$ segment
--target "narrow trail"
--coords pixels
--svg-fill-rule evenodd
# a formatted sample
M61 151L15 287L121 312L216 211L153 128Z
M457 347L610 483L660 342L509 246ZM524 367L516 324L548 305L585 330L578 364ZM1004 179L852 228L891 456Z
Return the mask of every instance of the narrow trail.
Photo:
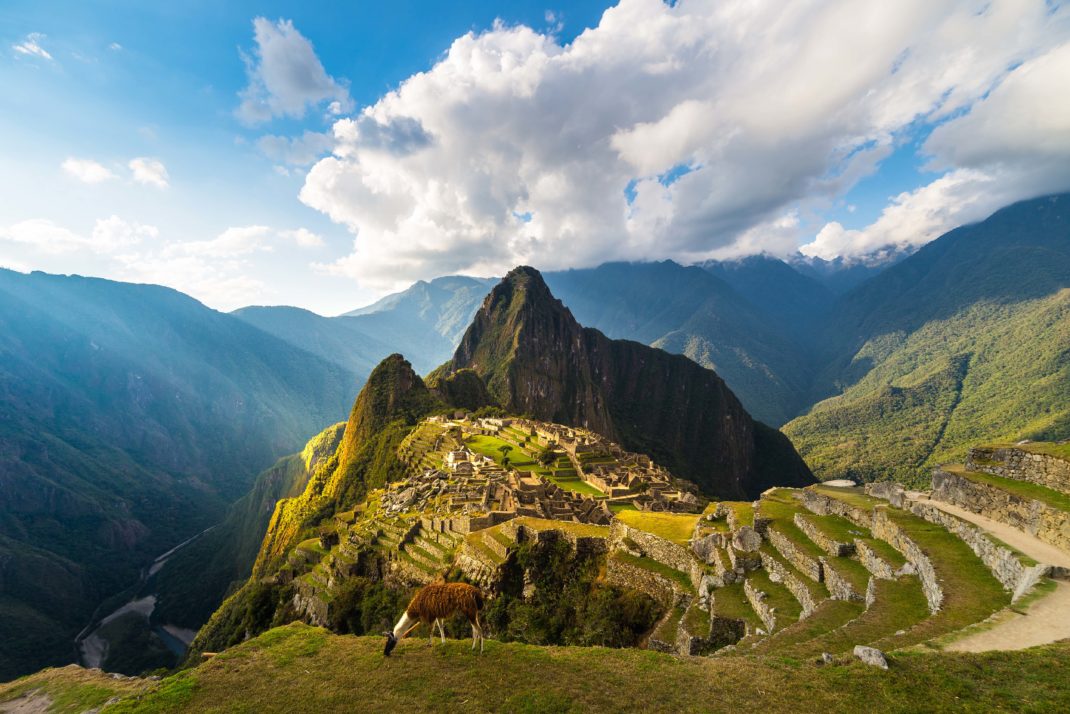
M1070 581L1055 580L1055 590L1028 605L1024 611L1013 606L1000 612L986 629L965 635L946 645L945 651L980 652L996 650L1017 650L1070 638ZM951 504L929 499L926 493L908 492L908 496L976 525L1012 547L1041 563L1070 568L1070 554L1015 528Z

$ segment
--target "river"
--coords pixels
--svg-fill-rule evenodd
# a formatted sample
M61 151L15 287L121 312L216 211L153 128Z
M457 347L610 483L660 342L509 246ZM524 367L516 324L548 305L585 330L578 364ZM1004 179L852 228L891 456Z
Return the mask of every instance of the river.
M107 657L110 644L102 632L103 627L126 614L134 613L144 618L147 625L151 622L151 617L156 605L157 598L154 592L144 592L144 587L174 554L214 528L214 525L184 541L159 556L147 567L143 569L133 598L103 617L93 619L75 639L81 665L88 668L101 668ZM169 624L152 624L151 629L161 640L168 649L178 657L182 657L197 632Z

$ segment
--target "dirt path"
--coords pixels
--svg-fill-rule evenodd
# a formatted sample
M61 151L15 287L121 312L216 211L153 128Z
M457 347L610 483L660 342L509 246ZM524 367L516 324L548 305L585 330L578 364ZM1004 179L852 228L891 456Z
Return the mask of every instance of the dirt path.
M986 629L965 635L945 646L948 651L975 652L1022 649L1070 638L1070 581L1055 581L1056 589L1032 603L1023 610L1012 607L998 613ZM1039 562L1070 568L1070 554L1010 526L950 504L928 499L927 493L909 492L908 496L974 524L1011 546Z
M51 710L52 699L49 695L35 691L33 691L16 699L0 703L0 713L5 714L44 714Z
M1041 563L1070 568L1070 554L1015 528L957 506L928 498L928 494L917 492L907 492L909 497L935 507L945 512L958 517L980 527L1014 548Z

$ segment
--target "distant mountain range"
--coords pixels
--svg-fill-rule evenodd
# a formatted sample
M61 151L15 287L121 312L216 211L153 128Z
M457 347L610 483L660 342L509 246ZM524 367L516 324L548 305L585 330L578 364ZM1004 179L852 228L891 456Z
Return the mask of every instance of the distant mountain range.
M496 280L450 276L420 283L365 308L331 319L297 308L253 307L222 315L173 290L84 278L0 272L0 678L72 659L72 639L99 603L137 581L139 569L157 555L226 516L228 522L173 559L160 574L159 616L194 627L234 583L249 576L252 553L276 500L306 488L313 469L297 457L275 464L250 491L254 476L344 415L358 389L382 358L400 351L420 375L448 362L458 375L437 387L455 404L493 399L543 409L549 402L525 400L505 389L476 349L456 351ZM765 256L687 267L672 263L613 263L589 269L544 273L545 285L564 305L542 316L580 346L555 366L584 375L551 404L573 420L600 418L624 441L653 432L668 442L673 431L650 417L637 395L658 381L623 366L658 346L713 369L755 421L781 426L817 475L916 481L936 462L957 458L971 441L1070 438L1070 194L1016 203L978 224L954 230L909 256L878 265L785 261ZM542 369L502 342L491 339L488 353L532 376ZM725 404L712 396L680 404L696 413ZM206 561L202 588L190 588L191 575ZM605 335L596 339L563 316ZM595 383L604 377L614 383L608 392ZM624 412L640 414L627 427Z

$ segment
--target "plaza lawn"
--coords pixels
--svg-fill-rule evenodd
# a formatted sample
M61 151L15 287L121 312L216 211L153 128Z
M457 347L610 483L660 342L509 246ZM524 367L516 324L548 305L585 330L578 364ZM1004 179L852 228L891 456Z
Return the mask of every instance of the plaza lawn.
M695 525L701 516L697 514L684 514L630 510L617 513L617 518L626 525L647 532L683 546L687 545L693 533Z
M503 465L503 454L499 449L504 446L512 447L508 454L509 466L520 471L528 471L554 483L561 488L595 498L604 498L602 491L580 479L571 468L557 470L540 465L531 454L514 443L496 437L481 435L468 436L465 442L472 451L490 458L500 465Z

